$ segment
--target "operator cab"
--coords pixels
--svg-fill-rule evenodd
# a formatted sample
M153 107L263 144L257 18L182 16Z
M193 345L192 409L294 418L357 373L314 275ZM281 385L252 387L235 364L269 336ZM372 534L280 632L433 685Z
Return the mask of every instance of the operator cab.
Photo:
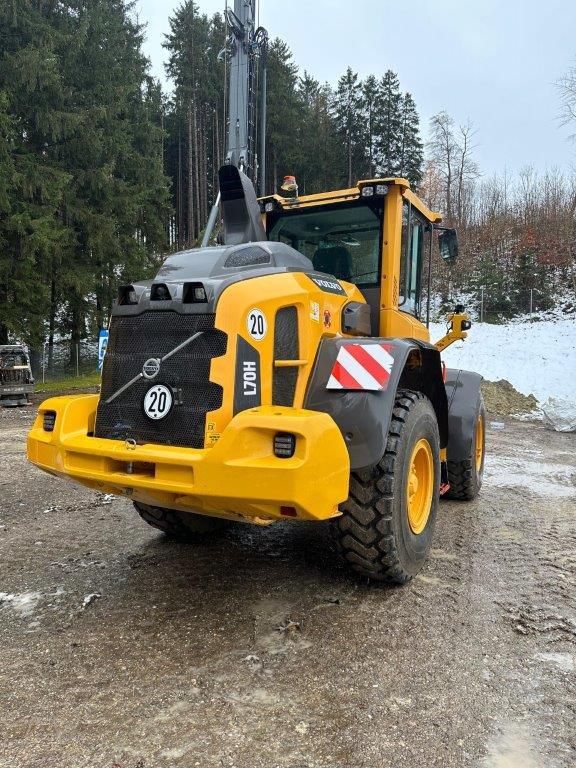
M426 339L428 332L422 321L427 313L421 296L428 291L429 272L423 266L431 251L431 236L434 229L440 230L441 256L448 262L457 256L456 231L438 227L441 216L429 210L410 189L405 179L387 178L358 182L358 187L329 193L289 198L273 195L260 200L261 211L265 216L266 236L268 240L284 242L310 259L316 270L358 286L371 310L372 335L397 335Z
M371 306L372 332L377 336L380 292L379 287L380 281L384 207L384 198L371 198L304 208L283 209L279 206L266 215L267 234L268 240L284 242L310 259L316 271L334 276L338 279L357 285Z

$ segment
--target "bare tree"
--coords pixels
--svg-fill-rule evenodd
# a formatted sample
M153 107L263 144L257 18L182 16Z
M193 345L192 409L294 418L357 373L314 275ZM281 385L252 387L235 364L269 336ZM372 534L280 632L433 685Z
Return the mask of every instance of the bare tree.
M562 106L561 125L569 125L576 122L576 66L572 66L568 71L566 75L559 80L557 84L560 91L562 102ZM576 139L576 133L570 137Z
M457 164L457 146L454 134L454 121L445 110L431 117L431 138L428 145L431 157L444 180L444 198L446 218L451 221L453 217L453 207L452 203L453 197L454 169Z
M468 207L472 193L471 187L480 175L477 164L473 158L473 152L476 147L473 143L473 139L476 133L473 125L469 119L464 125L460 125L458 131L458 138L456 142L458 163L456 171L457 179L457 198L456 202L457 210L457 218L459 223L464 223L468 216Z
M472 203L472 186L480 174L473 155L476 146L473 141L476 132L472 123L468 121L456 129L453 119L445 110L431 118L431 138L428 145L430 157L443 179L444 185L444 211L447 221L451 222L455 220L460 224L464 224Z

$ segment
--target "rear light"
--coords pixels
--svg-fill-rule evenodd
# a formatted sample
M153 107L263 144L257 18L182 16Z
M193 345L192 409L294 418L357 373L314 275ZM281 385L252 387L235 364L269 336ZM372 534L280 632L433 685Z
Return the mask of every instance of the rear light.
M278 458L290 458L294 455L296 444L296 439L295 435L288 433L277 433L274 438L274 455Z
M371 185L363 186L361 192L361 197L366 198L375 196L385 196L388 192L388 186L384 184L377 184L375 185Z
M205 289L202 283L184 283L182 300L184 304L201 303L207 303L207 297Z
M170 291L167 285L162 283L152 285L150 299L152 301L170 301L172 298Z
M43 427L44 431L48 432L52 432L54 430L56 417L56 411L45 411L43 415Z
M121 306L130 305L134 305L138 304L139 297L133 285L127 285L125 286L120 286L119 290L118 299L118 304Z
M281 506L280 508L280 512L282 516L293 517L297 517L297 511L295 507L289 506Z

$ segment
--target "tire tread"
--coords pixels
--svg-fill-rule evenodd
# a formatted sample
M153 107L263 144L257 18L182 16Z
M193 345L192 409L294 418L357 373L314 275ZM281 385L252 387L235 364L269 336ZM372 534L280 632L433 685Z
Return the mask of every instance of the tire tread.
M169 538L180 541L189 542L196 542L204 540L211 534L228 526L228 521L218 518L202 517L202 524L197 531L194 526L195 518L201 516L190 514L190 524L186 524L184 517L187 513L180 513L175 510L152 506L134 501L134 506L141 518L150 526L161 531Z
M386 448L382 458L371 472L351 472L349 499L343 505L343 515L332 520L332 531L340 554L360 574L374 580L403 584L412 577L402 566L392 531L394 474L396 469L397 453L408 414L418 401L428 400L421 392L401 389L397 394L392 413Z

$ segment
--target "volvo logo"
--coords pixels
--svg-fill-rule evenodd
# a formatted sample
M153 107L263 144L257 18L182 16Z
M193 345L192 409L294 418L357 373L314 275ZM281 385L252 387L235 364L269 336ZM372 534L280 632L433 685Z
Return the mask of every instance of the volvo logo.
M150 380L156 377L160 371L160 365L161 361L157 358L149 358L144 364L142 370L142 374L145 378Z

